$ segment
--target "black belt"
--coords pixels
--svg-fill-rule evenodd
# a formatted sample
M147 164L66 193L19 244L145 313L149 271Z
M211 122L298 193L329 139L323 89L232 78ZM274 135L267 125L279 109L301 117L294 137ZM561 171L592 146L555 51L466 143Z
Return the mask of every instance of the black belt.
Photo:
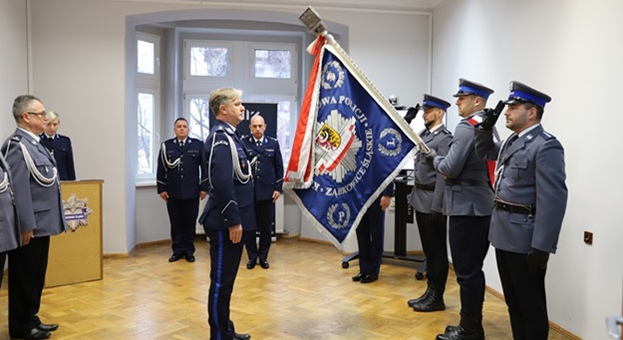
M446 178L445 182L446 186L453 186L457 185L466 186L479 186L486 187L490 188L490 185L488 181L473 180L465 179L458 179Z
M420 190L429 191L434 191L435 187L435 185L433 184L423 184L416 182L415 181L414 186L415 188Z
M504 201L498 198L494 198L494 208L504 210L513 213L517 213L524 214L529 216L534 215L536 208L535 206L530 205L516 204Z

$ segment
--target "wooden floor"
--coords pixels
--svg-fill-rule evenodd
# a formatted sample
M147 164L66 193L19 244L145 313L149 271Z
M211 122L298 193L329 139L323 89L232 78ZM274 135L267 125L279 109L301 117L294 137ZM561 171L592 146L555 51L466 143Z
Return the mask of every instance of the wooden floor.
M271 267L267 271L258 266L252 270L246 270L246 253L243 258L232 298L232 318L238 332L250 333L253 340L285 340L424 339L431 340L449 324L457 324L459 308L458 288L454 274L450 273L446 298L447 311L418 314L407 307L406 300L420 295L425 288L425 281L417 281L414 277L416 263L387 259L382 266L379 281L369 284L352 283L351 277L359 272L357 262L353 261L348 269L341 269L342 254L329 245L296 240L280 239L271 249L269 259ZM109 340L150 339L209 339L206 304L209 283L209 255L207 242L197 241L196 263L167 263L171 247L167 244L153 245L139 249L132 258L110 258L104 260L104 280L45 289L40 316L44 322L59 323L61 328L53 334L52 339L105 339ZM487 339L511 339L506 307L503 301L487 292L484 315L484 326ZM0 294L0 340L9 339L7 327L7 283L5 278ZM567 339L562 334L550 331L550 339Z

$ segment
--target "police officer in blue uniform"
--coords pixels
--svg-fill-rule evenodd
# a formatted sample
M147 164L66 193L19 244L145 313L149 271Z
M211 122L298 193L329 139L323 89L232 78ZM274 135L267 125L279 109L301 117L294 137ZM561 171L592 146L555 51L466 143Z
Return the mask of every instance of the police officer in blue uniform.
M241 258L244 240L243 233L256 230L254 190L250 165L247 152L235 129L242 120L245 109L241 100L242 91L232 88L221 88L212 92L209 99L210 107L216 118L215 122L204 145L204 151L207 162L207 173L209 186L208 201L200 219L210 240L210 253L211 259L210 284L208 300L208 309L211 340L249 339L250 335L236 333L234 325L230 318L230 301Z
M257 229L259 233L259 250L256 241L255 233L246 236L245 244L249 260L247 264L247 269L253 269L259 260L260 266L265 269L270 268L267 259L271 243L271 235L275 221L275 203L282 193L283 175L283 161L278 141L274 138L265 135L266 125L263 116L256 115L251 118L249 129L252 135L243 137L243 142L249 153L254 181L257 222Z
M474 146L474 126L470 122L475 116L483 114L488 97L494 91L482 85L465 79L459 79L459 91L455 94L459 115L463 118L457 126L450 144L450 148L446 156L439 156L433 151L426 155L426 159L435 169L439 173L445 177L444 212L449 218L449 240L453 263L460 289L461 309L460 313L461 319L458 326L448 326L444 334L439 334L436 339L443 340L484 339L484 330L482 326L482 312L485 290L485 277L482 268L489 246L488 234L493 204L493 193L489 179L486 161L477 156Z
M55 160L45 147L41 144L39 135L43 132L46 124L46 114L44 106L39 99L31 95L22 95L15 99L12 112L18 128L2 145L2 152L10 169L16 209L21 231L21 247L9 252L9 333L12 338L27 339L47 339L59 326L55 324L44 324L37 315L39 311L47 266L50 241L50 236L66 231L67 227L64 218L58 173Z
M409 202L414 209L422 246L426 257L427 271L427 288L423 295L418 298L409 300L408 305L416 311L423 312L445 310L446 306L443 299L449 268L447 256L447 218L443 214L443 202L445 186L443 176L435 171L425 160L425 154L421 151L416 154L414 165L414 183ZM425 128L419 135L429 148L435 150L438 155L447 155L452 136L443 123L444 116L451 104L439 98L425 94L422 103Z
M392 181L383 191L380 197L375 200L365 213L356 229L359 257L359 265L360 269L358 274L352 277L352 281L363 283L370 283L378 280L383 253L384 237L385 211L391 202L391 199L394 195L394 185Z
M0 152L0 285L1 287L4 272L6 257L6 252L15 249L21 245L21 237L17 217L13 189L11 185L11 176L9 167L3 156Z
M548 95L514 80L510 85L510 94L506 104L506 127L514 132L502 143L493 143L492 130L497 118L489 113L476 132L476 150L479 156L497 160L494 206L490 229L489 238L496 251L496 259L505 299L509 310L513 340L536 340L547 339L549 329L545 291L545 281L546 267L550 253L555 253L566 208L568 194L565 182L564 150L557 138L546 132L540 122L546 105L551 99Z
M199 139L188 137L189 129L187 120L183 118L177 118L174 123L175 138L169 139L162 143L157 164L157 192L166 203L171 226L172 252L169 262L174 262L184 258L189 262L195 262L195 251L194 242L196 235L195 228L199 207L199 199L204 199L207 194L207 188L206 164L203 152L203 142Z
M47 112L48 117L45 131L40 134L41 142L50 152L55 158L57 166L59 178L61 180L75 180L76 178L72 145L69 137L56 133L60 125L60 116L54 111Z

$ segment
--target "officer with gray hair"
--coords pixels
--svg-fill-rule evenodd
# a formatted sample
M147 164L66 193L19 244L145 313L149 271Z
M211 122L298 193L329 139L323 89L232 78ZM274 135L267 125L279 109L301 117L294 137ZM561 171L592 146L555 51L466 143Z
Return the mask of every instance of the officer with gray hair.
M46 127L47 115L43 104L37 97L30 95L21 95L15 99L12 112L18 128L2 145L2 152L10 169L18 218L20 222L21 240L22 246L9 252L9 333L12 338L29 339L47 339L59 326L55 324L43 324L38 316L47 268L48 256L51 236L66 231L67 226L64 218L58 174L54 158L41 143L39 136Z
M497 160L494 205L489 234L489 239L495 248L497 264L506 303L509 309L513 340L547 340L549 329L545 291L546 268L550 253L555 253L566 208L568 194L565 179L564 149L556 138L544 130L541 121L545 106L551 100L549 96L517 81L512 81L505 115L507 128L514 132L502 143L494 143L491 131L498 117L488 111L485 119L476 131L476 152L480 157Z

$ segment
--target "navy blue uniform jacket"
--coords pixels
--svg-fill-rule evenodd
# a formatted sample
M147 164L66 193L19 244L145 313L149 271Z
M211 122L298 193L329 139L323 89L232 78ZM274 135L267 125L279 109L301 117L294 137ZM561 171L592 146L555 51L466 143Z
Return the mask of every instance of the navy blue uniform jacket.
M245 181L240 181L234 173L233 161L237 163L244 174L249 174L250 167L246 149L232 127L228 124L217 119L204 145L204 152L207 163L207 172L209 187L207 203L199 221L205 228L210 229L222 230L241 223L244 231L251 231L256 229L254 191L252 177ZM235 151L235 158L233 148Z
M171 199L189 199L198 198L200 191L208 191L206 168L206 164L203 151L203 142L198 139L188 137L185 142L184 146L180 146L177 138L166 140L161 147L158 159L157 174L157 191L159 194L166 191ZM172 167L167 164L174 164L179 158L179 163Z
M283 161L278 141L271 137L263 136L261 144L258 146L255 141L254 136L244 136L242 140L249 153L249 157L252 161L255 159L252 170L254 180L256 200L272 200L272 196L275 191L282 192L283 176Z
M71 141L69 137L58 134L49 139L45 133L40 133L41 142L50 152L53 155L56 162L58 173L60 180L75 180L76 178L74 163L73 152Z

